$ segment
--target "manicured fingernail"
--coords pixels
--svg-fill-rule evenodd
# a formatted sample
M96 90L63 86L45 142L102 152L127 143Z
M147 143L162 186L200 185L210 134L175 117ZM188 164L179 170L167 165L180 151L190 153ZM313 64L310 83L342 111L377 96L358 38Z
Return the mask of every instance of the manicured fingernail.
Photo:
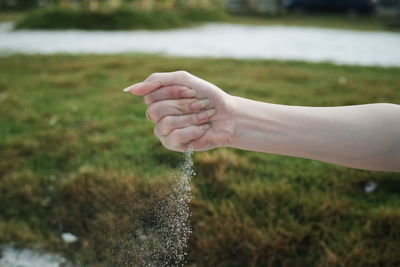
M198 110L203 108L209 105L210 104L210 100L208 99L202 99L202 100L195 102L190 105L190 108L193 110Z
M201 120L208 118L212 116L216 113L216 110L214 109L211 109L204 111L198 114L198 119Z
M195 97L197 93L196 92L195 90L190 89L185 91L184 91L181 93L181 97L186 98L188 98Z
M206 130L210 128L212 126L209 124L205 124L201 126L204 128L202 129Z

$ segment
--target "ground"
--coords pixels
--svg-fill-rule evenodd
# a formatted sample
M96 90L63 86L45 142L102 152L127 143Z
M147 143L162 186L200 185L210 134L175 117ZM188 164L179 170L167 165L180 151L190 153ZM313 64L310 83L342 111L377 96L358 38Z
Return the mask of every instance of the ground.
M0 151L0 243L12 243L24 247L39 247L60 253L69 259L96 266L129 265L132 255L129 249L135 230L143 216L165 193L168 188L166 183L173 175L182 155L163 148L152 133L152 125L144 116L145 106L141 99L121 92L127 85L142 80L152 72L184 69L212 82L231 94L279 104L323 106L348 105L378 102L400 103L399 68L340 66L294 62L203 59L190 59L137 55L103 56L11 56L0 60ZM248 152L230 149L218 149L195 154L194 199L191 206L193 233L189 246L188 262L203 266L395 266L400 264L397 249L400 245L400 175L396 173L373 172L350 169L310 160ZM64 244L60 237L62 232L69 232L79 237L78 243ZM378 184L377 190L367 194L362 186L370 179Z

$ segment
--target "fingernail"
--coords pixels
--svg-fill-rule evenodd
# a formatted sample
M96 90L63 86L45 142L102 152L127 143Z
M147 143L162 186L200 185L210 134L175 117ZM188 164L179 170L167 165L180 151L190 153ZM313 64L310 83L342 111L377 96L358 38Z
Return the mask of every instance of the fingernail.
M210 128L212 126L209 124L205 124L201 126L204 128L202 129L206 130Z
M197 93L196 92L196 91L191 89L189 90L184 91L181 93L181 97L188 98L195 97Z
M150 121L152 121L149 114L148 109L147 108L145 115L146 113L146 118Z
M201 120L208 118L212 116L216 113L216 110L214 109L211 109L204 111L198 114L198 119Z
M201 109L209 105L210 104L210 100L208 99L202 99L202 100L195 102L190 105L190 107L192 110L196 110Z
M130 86L123 89L124 92L129 92L134 89L144 84L142 83L144 82L141 82Z

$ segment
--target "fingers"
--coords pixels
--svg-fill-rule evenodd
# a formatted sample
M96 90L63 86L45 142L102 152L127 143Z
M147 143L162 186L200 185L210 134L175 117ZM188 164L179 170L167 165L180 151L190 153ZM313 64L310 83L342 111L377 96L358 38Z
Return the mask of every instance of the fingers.
M173 85L175 86L168 86L159 88L159 89L152 92L145 96L144 97L144 102L148 105L149 105L155 102L163 100L175 99L188 98L192 98L196 96L196 91L189 88L185 86Z
M216 109L209 109L203 111L199 113L192 114L179 116L167 116L160 120L157 124L158 131L161 135L165 136L170 134L174 130L183 128L194 125L199 125L204 124L209 121L212 116L216 114Z
M147 114L148 118L152 121L157 123L163 118L167 116L185 115L198 112L203 109L207 107L211 107L210 99L203 99L199 100L194 98L188 99L179 99L167 100L156 102L152 104L148 107Z
M144 96L164 86L168 86L180 84L183 85L187 85L188 80L192 75L185 71L175 71L177 72L157 73L153 73L146 79L143 82L132 85L124 89L125 92L130 92L135 95Z
M166 136L162 135L156 127L154 131L156 135L161 141L164 146L168 149L177 151L182 152L186 152L188 144L192 141L197 139L204 135L210 127L210 124L205 124L203 125L186 127L181 129L177 129L173 130L170 134Z

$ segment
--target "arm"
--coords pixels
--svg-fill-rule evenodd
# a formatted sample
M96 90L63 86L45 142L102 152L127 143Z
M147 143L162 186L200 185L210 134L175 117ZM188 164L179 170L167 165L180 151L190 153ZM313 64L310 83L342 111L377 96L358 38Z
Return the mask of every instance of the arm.
M400 106L392 104L374 104L338 107L307 107L278 105L258 102L242 98L234 97L236 102L235 115L235 129L231 145L233 147L248 150L313 159L349 167L369 170L392 171L400 171Z
M188 143L192 143L195 150L206 150L218 147L231 147L246 150L285 155L313 159L349 167L369 170L392 171L400 171L400 106L392 104L374 104L338 107L307 107L270 104L228 95L216 86L186 72L155 73L143 82L124 89L134 94L144 96L145 103L149 106L147 111L149 119L155 123L155 134L166 148L178 151L186 151Z

